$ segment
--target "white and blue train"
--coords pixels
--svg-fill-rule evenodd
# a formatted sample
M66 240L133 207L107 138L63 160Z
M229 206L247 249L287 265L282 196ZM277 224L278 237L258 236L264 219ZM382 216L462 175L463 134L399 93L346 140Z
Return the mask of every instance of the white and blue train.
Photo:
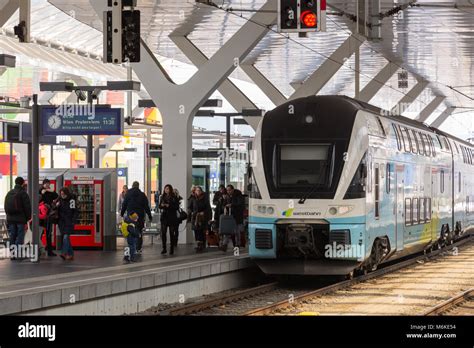
M369 272L376 269L381 263L425 250L442 247L474 229L474 145L405 117L386 115L383 110L347 97L339 96L311 96L285 103L266 114L257 131L254 144L255 153L250 180L249 221L250 255L266 274L283 275L351 275L355 271Z

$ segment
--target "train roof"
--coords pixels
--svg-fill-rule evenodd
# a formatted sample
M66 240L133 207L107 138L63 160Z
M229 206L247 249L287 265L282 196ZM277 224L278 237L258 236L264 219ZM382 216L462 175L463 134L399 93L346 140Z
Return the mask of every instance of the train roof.
M407 124L416 127L421 128L427 131L433 132L437 134L445 136L451 139L468 146L474 147L474 144L467 141L454 136L446 132L442 131L437 128L429 126L421 122L405 117L401 115L391 115L388 111L372 105L368 103L361 101L355 99L347 96L329 96L332 97L342 98L350 103L357 109L373 113L379 116L390 120L399 122ZM317 96L320 97L330 97L328 96Z

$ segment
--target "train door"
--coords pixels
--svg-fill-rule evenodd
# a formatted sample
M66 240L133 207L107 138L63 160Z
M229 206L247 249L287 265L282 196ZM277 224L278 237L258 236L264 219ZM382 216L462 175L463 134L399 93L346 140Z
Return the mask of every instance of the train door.
M439 171L435 169L432 169L431 178L431 198L432 196L431 203L431 234L432 240L438 240L438 227L441 228L438 225L440 220L440 211L439 207L440 203L440 179L439 181L440 176ZM429 209L429 207L426 208Z
M395 215L395 232L396 246L396 250L399 251L403 250L404 244L404 232L405 228L404 209L404 194L405 190L404 185L404 167L399 165L395 165L395 181L396 185L395 200L395 207L394 211Z

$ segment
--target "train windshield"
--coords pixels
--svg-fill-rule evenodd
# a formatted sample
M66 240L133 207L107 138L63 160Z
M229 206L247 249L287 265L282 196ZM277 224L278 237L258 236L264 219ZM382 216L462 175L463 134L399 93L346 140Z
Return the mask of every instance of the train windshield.
M334 153L332 144L279 144L274 146L273 173L274 186L278 189L291 188L300 188L304 190L310 187L320 188L326 190L331 186L333 167L333 162Z

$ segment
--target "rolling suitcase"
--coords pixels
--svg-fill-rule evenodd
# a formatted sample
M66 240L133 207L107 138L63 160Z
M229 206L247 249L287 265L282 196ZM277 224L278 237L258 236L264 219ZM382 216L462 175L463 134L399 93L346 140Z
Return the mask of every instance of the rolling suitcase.
M225 213L220 216L219 223L219 233L222 235L234 235L237 227L236 221L235 220L231 213L230 208L228 214L228 215L224 212Z

